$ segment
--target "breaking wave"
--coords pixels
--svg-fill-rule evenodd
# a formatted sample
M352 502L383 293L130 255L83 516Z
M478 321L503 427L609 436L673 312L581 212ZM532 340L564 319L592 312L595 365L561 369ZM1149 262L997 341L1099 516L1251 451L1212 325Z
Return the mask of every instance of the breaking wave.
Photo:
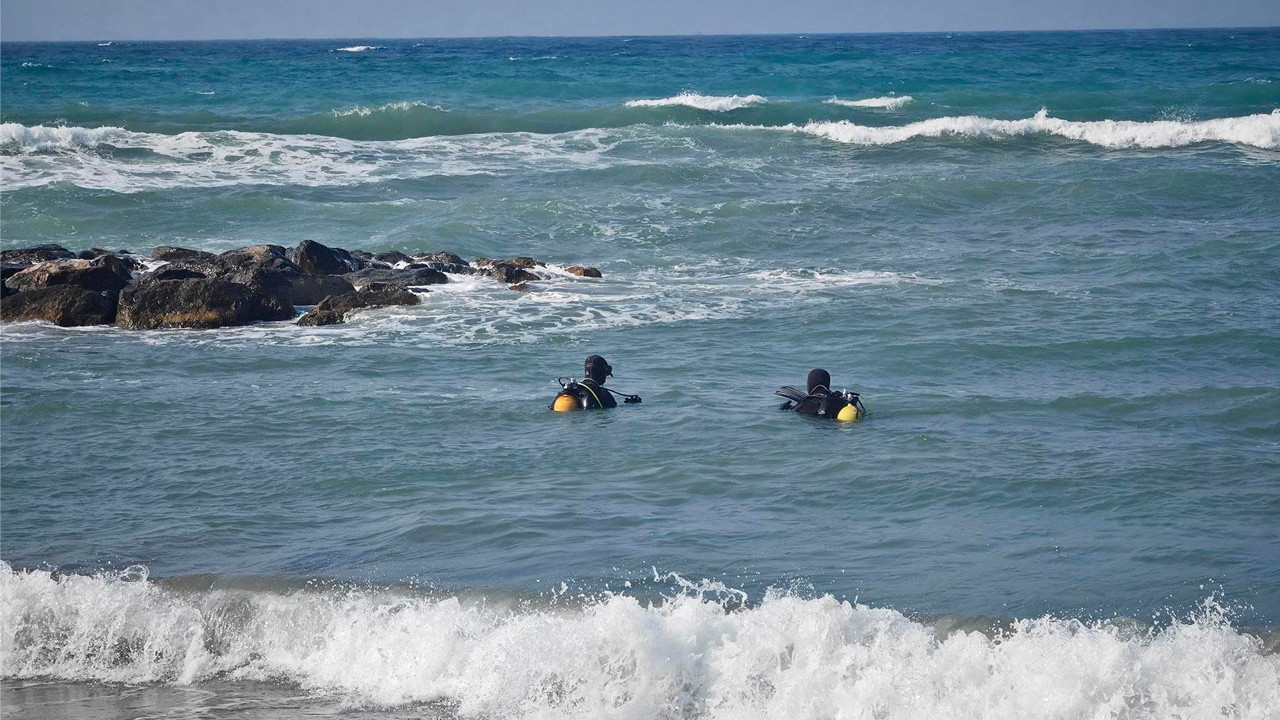
M1132 622L1089 622L1048 617L1013 621L1001 629L962 629L975 623L922 622L890 609L772 590L758 600L717 583L653 574L668 595L648 598L612 593L571 597L566 593L531 601L370 589L282 590L171 590L150 580L141 565L113 574L55 576L43 571L16 571L0 562L0 589L6 610L0 624L0 673L7 678L197 685L205 681L282 681L363 707L438 702L460 717L789 717L1171 718L1200 717L1269 718L1280 703L1280 656L1265 653L1260 639L1233 629L1226 612L1210 599L1195 615L1155 629Z
M129 131L118 127L97 128L30 126L8 123L0 125L0 166L8 189L68 182L83 187L129 193L178 187L215 187L242 184L325 186L342 186L419 177L494 174L515 170L558 171L601 167L637 161L610 158L609 152L614 145L603 130L586 130L557 134L518 133L430 137L391 141L361 141L321 135L293 135L232 131L186 132L173 135Z
M357 46L352 46L339 48L335 49L335 52L339 52L360 53L374 50L383 49L383 46L371 46L359 45Z
M825 101L826 103L848 107L867 108L898 109L913 101L912 96L906 95L902 96L889 96L869 98L857 100L845 100L837 98L832 98Z
M1004 120L973 116L936 118L898 126L864 126L845 121L831 122L811 122L804 125L791 125L784 128L844 143L859 145L886 145L900 143L919 138L956 137L1001 138L1042 134L1056 136L1113 149L1128 148L1172 148L1207 142L1222 142L1271 149L1280 147L1280 109L1264 114L1196 121L1159 120L1155 121L1072 121L1049 117L1047 110L1043 109L1030 119Z
M744 96L735 95L729 96L710 96L686 92L672 97L657 99L647 99L633 100L626 102L626 106L630 108L684 106L702 110L720 112L735 110L767 102L765 97L753 94Z

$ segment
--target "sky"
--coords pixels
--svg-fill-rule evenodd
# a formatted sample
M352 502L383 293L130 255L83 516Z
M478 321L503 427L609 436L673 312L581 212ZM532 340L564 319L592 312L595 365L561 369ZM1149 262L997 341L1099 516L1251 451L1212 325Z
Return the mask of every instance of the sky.
M153 40L283 38L459 37L548 35L565 36L882 32L1280 26L1280 0L379 0L0 0L0 40Z

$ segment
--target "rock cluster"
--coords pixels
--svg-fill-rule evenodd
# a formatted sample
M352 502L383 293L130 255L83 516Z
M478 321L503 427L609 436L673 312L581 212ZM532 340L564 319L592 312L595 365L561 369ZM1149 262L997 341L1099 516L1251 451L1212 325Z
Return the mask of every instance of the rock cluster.
M428 286L448 283L448 274L486 275L520 291L529 290L528 283L549 279L545 263L524 256L502 261L478 257L472 264L449 252L409 255L399 252L375 254L329 247L307 239L291 250L279 245L251 245L219 254L172 246L154 247L148 264L129 252L94 249L76 253L58 245L49 244L0 252L2 275L0 321L42 320L62 326L114 324L123 329L211 328L296 318L296 306L316 306L298 320L299 325L325 325L343 322L350 311L394 305L417 305ZM565 271L583 277L601 278L599 269L573 265Z

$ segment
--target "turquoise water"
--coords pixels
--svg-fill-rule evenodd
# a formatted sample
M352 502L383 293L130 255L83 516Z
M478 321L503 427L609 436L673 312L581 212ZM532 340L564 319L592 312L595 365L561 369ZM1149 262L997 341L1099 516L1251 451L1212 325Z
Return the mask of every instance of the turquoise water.
M452 252L599 266L603 280L560 278L521 295L493 282L455 277L415 307L371 311L336 329L267 324L212 331L132 332L11 324L0 333L3 426L0 661L10 706L30 716L340 712L512 717L1275 717L1280 680L1280 229L1280 30L1130 32L1126 33L4 45L0 138L4 248L48 242L146 252L159 243L215 250L309 239L350 249ZM837 426L778 412L773 390L821 366L865 397L874 414L858 426ZM559 417L547 411L559 375L575 375L592 352L611 360L618 389L643 395L643 405Z

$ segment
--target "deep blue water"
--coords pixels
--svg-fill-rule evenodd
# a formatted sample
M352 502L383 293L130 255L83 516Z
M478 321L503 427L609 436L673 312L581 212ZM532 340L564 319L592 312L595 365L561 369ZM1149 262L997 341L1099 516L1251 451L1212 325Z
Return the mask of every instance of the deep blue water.
M10 324L0 334L3 560L7 565L4 676L162 684L279 681L380 705L442 701L445 714L835 717L818 703L802 713L786 699L844 697L843 712L876 707L914 718L910 681L883 698L853 681L923 653L947 668L948 642L907 642L936 618L1021 618L1193 620L1187 632L1117 640L1138 661L1111 667L1096 642L1061 624L988 646L975 671L993 684L1033 685L1017 641L1054 676L1093 666L1118 688L1094 685L1083 705L1019 705L974 680L972 704L944 692L922 714L1070 717L1120 696L1131 717L1169 717L1176 708L1237 707L1239 717L1265 717L1280 681L1276 656L1231 649L1280 625L1280 30L1268 29L1044 34L4 44L0 152L4 248L55 241L73 249L181 245L219 251L262 241L291 246L306 238L349 249L431 251L599 266L603 280L552 280L525 294L460 276L411 307L368 312L339 329L273 324L213 331L133 332ZM695 663L673 681L687 700L643 672L554 668L556 682L472 657L574 655L565 649L653 640L629 657L670 664L676 637L759 637L753 653L822 646L801 630L847 611L856 627L876 626L882 608L920 619L883 630L892 649L832 686L780 676L739 686ZM778 412L773 390L818 365L869 401L871 419L845 427ZM618 388L644 396L642 405L562 417L546 411L559 375L576 375L591 352L613 362ZM265 627L282 612L314 644L359 625L386 667L355 651L290 649L248 620L224 623L229 592ZM452 598L493 607L561 591L588 594L562 615L524 607L476 629L433 604ZM1233 667L1237 684L1202 693L1160 644L1173 656ZM182 653L184 623L233 638L204 660ZM386 627L380 587L407 594L412 628ZM169 649L146 661L98 654L122 636ZM468 626L466 654L438 638L404 647L398 637ZM847 634L813 667L833 668L863 641ZM627 604L688 594L668 613ZM1164 701L1147 681L1185 689L1185 702ZM687 657L712 658L725 647L709 639ZM62 627L114 627L106 639ZM29 712L48 715L48 699L30 695ZM70 574L62 586L27 569ZM435 652L448 672L416 665Z

